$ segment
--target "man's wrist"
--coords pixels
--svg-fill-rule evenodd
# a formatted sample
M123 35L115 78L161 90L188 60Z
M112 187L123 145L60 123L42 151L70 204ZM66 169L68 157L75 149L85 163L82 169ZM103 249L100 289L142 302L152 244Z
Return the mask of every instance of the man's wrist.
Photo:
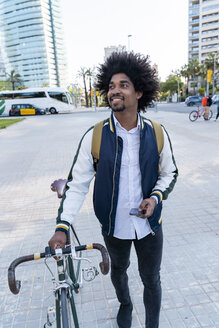
M151 193L150 198L155 198L156 200L156 204L158 204L162 201L163 197L163 195L161 191L159 190L155 190Z
M55 232L60 231L65 232L67 237L70 225L69 223L65 221L60 221L62 222L57 223L56 227Z

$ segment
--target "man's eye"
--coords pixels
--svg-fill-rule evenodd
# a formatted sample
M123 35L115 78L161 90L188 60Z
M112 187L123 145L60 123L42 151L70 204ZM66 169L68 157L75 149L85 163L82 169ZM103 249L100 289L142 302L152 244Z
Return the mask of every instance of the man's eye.
M127 88L128 86L129 85L125 83L121 85L123 86L121 87Z
M109 85L109 90L112 89L113 89L113 85Z

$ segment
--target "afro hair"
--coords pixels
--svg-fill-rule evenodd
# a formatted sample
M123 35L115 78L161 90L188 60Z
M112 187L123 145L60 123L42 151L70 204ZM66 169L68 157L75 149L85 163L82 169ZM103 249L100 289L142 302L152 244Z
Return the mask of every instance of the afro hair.
M97 78L96 87L104 97L107 104L109 106L107 95L109 88L109 83L111 78L114 74L123 73L127 75L133 83L135 90L142 92L142 97L138 101L138 112L143 111L144 112L148 105L150 105L152 101L157 99L160 88L159 87L159 82L156 69L150 65L149 57L147 55L146 57L140 54L135 54L132 52L113 52L106 60L106 62L98 67L98 71Z

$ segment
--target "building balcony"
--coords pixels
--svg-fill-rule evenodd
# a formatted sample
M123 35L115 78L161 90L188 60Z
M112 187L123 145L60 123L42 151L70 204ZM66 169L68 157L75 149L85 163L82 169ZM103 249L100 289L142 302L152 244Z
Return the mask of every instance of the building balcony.
M201 6L198 4L193 4L189 6L189 10L197 9Z
M189 53L192 54L198 54L199 52L199 48L197 49L193 49L189 50Z
M192 41L194 42L189 42L189 46L191 47L197 45L195 46L199 45L199 41Z
M199 23L199 19L190 19L189 21L189 25L199 24L197 23Z
M199 17L199 12L200 14L199 10L193 10L195 11L191 11L189 14L189 18L190 17L196 16Z
M189 28L189 32L195 31L199 31L199 26L194 26L196 27Z
M195 39L199 39L199 33L195 33L197 34L192 34L189 36L189 40Z

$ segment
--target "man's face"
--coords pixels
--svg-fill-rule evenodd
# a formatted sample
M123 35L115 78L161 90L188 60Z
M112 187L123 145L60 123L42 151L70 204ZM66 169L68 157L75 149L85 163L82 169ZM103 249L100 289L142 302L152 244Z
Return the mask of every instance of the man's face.
M122 73L118 73L118 74L113 75L109 83L109 90L107 95L110 106L114 112L122 112L125 110L133 110L137 111L138 105L138 99L140 99L143 93L139 92L135 92L134 86L130 79L126 74Z

